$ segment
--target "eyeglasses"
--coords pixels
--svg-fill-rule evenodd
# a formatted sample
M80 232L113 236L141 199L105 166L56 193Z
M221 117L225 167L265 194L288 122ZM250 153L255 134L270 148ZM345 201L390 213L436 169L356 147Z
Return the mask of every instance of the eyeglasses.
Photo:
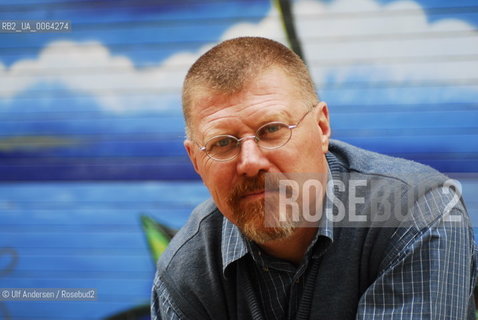
M246 136L240 139L231 135L221 135L215 136L206 141L205 146L199 146L200 150L205 152L212 159L221 162L232 160L240 153L240 149L241 143L248 139L253 139L257 144L261 148L270 150L279 148L288 143L291 138L293 129L297 128L302 121L312 110L316 106L314 105L310 110L306 112L302 118L294 125L290 125L280 122L272 122L265 124L258 129L255 135L250 136Z

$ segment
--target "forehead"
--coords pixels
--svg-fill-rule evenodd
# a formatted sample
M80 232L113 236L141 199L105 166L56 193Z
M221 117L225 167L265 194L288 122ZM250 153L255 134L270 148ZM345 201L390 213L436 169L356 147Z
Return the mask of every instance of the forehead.
M231 130L233 130L237 127L246 130L255 128L258 124L270 121L288 121L300 106L300 96L296 86L283 71L277 68L273 68L264 72L246 85L239 93L231 94L223 94L207 90L203 90L195 95L194 103L191 108L191 122L193 129L193 134L201 138L212 133L221 134L226 130L232 134Z

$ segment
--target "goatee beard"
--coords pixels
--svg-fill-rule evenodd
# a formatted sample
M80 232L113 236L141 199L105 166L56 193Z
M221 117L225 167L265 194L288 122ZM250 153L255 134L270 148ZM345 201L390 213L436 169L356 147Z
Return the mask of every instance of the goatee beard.
M297 224L291 221L279 221L279 213L275 210L266 210L265 197L244 201L244 196L252 192L269 191L265 189L265 173L261 173L253 178L244 178L243 182L237 185L233 190L228 200L228 204L233 214L233 222L242 232L247 238L259 244L274 240L284 239L292 235L296 228ZM276 181L268 181L268 190L270 186L277 186L278 191L279 179Z

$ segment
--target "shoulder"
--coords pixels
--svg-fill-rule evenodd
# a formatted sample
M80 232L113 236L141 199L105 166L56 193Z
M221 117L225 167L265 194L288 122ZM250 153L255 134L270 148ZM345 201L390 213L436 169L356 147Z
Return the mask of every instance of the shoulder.
M159 276L166 271L180 274L183 268L191 271L191 267L201 260L217 258L210 255L220 253L221 234L223 217L212 200L208 199L196 207L192 212L189 219L173 238L165 251L158 260L157 268ZM218 247L215 251L213 247Z
M222 261L221 244L223 217L216 207L212 200L207 200L194 209L188 221L173 238L165 251L158 260L154 289L155 291L159 290L159 284L167 291L169 300L175 307L175 312L184 314L189 319L209 319L210 310L204 306L216 306L214 310L219 314L224 314L224 308L220 307L225 303L223 296L219 294L222 290Z
M349 173L353 173L370 176L381 177L384 179L394 180L411 186L422 185L427 185L431 188L443 183L448 179L445 175L426 165L413 161L386 155L362 149L337 140L331 140L329 159L333 158Z
M389 156L361 149L340 141L332 140L330 146L330 151L327 156L332 173L339 171L339 175L335 173L334 180L340 179L344 185L350 184L349 192L353 191L355 196L363 197L363 211L367 213L373 226L414 226L410 231L417 232L424 227L428 227L433 221L437 222L448 214L451 202L456 198L454 209L466 217L467 214L462 202L459 184L431 167L409 160Z
M466 248L468 257L473 250L473 232L470 226L470 220L461 196L459 183L430 167L413 161L389 156L361 149L340 141L332 140L330 147L330 153L327 157L330 165L332 163L331 171L340 171L339 177L347 179L365 179L367 184L366 192L356 194L364 200L361 207L370 221L368 233L367 245L374 249L370 251L372 260L381 257L378 261L383 270L414 251L427 250L428 256L433 249L435 253L439 251L436 247L428 246L428 242L438 242L443 247L451 247L458 245Z

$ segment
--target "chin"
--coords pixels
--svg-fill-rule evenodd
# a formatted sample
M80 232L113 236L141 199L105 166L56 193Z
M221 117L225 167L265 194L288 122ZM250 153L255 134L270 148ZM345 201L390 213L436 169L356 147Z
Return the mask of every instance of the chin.
M289 237L294 233L295 229L293 226L289 226L285 227L284 226L278 227L265 227L262 223L260 226L254 225L246 225L242 227L244 228L240 228L244 235L250 240L255 242L259 244L264 244L268 242L273 241L285 239Z
M294 232L297 226L292 221L280 222L278 220L278 216L273 218L274 221L270 221L271 217L267 214L267 220L265 210L264 199L253 201L237 208L233 208L234 218L234 222L245 236L250 240L259 244L263 244L270 241L285 239L291 236Z

